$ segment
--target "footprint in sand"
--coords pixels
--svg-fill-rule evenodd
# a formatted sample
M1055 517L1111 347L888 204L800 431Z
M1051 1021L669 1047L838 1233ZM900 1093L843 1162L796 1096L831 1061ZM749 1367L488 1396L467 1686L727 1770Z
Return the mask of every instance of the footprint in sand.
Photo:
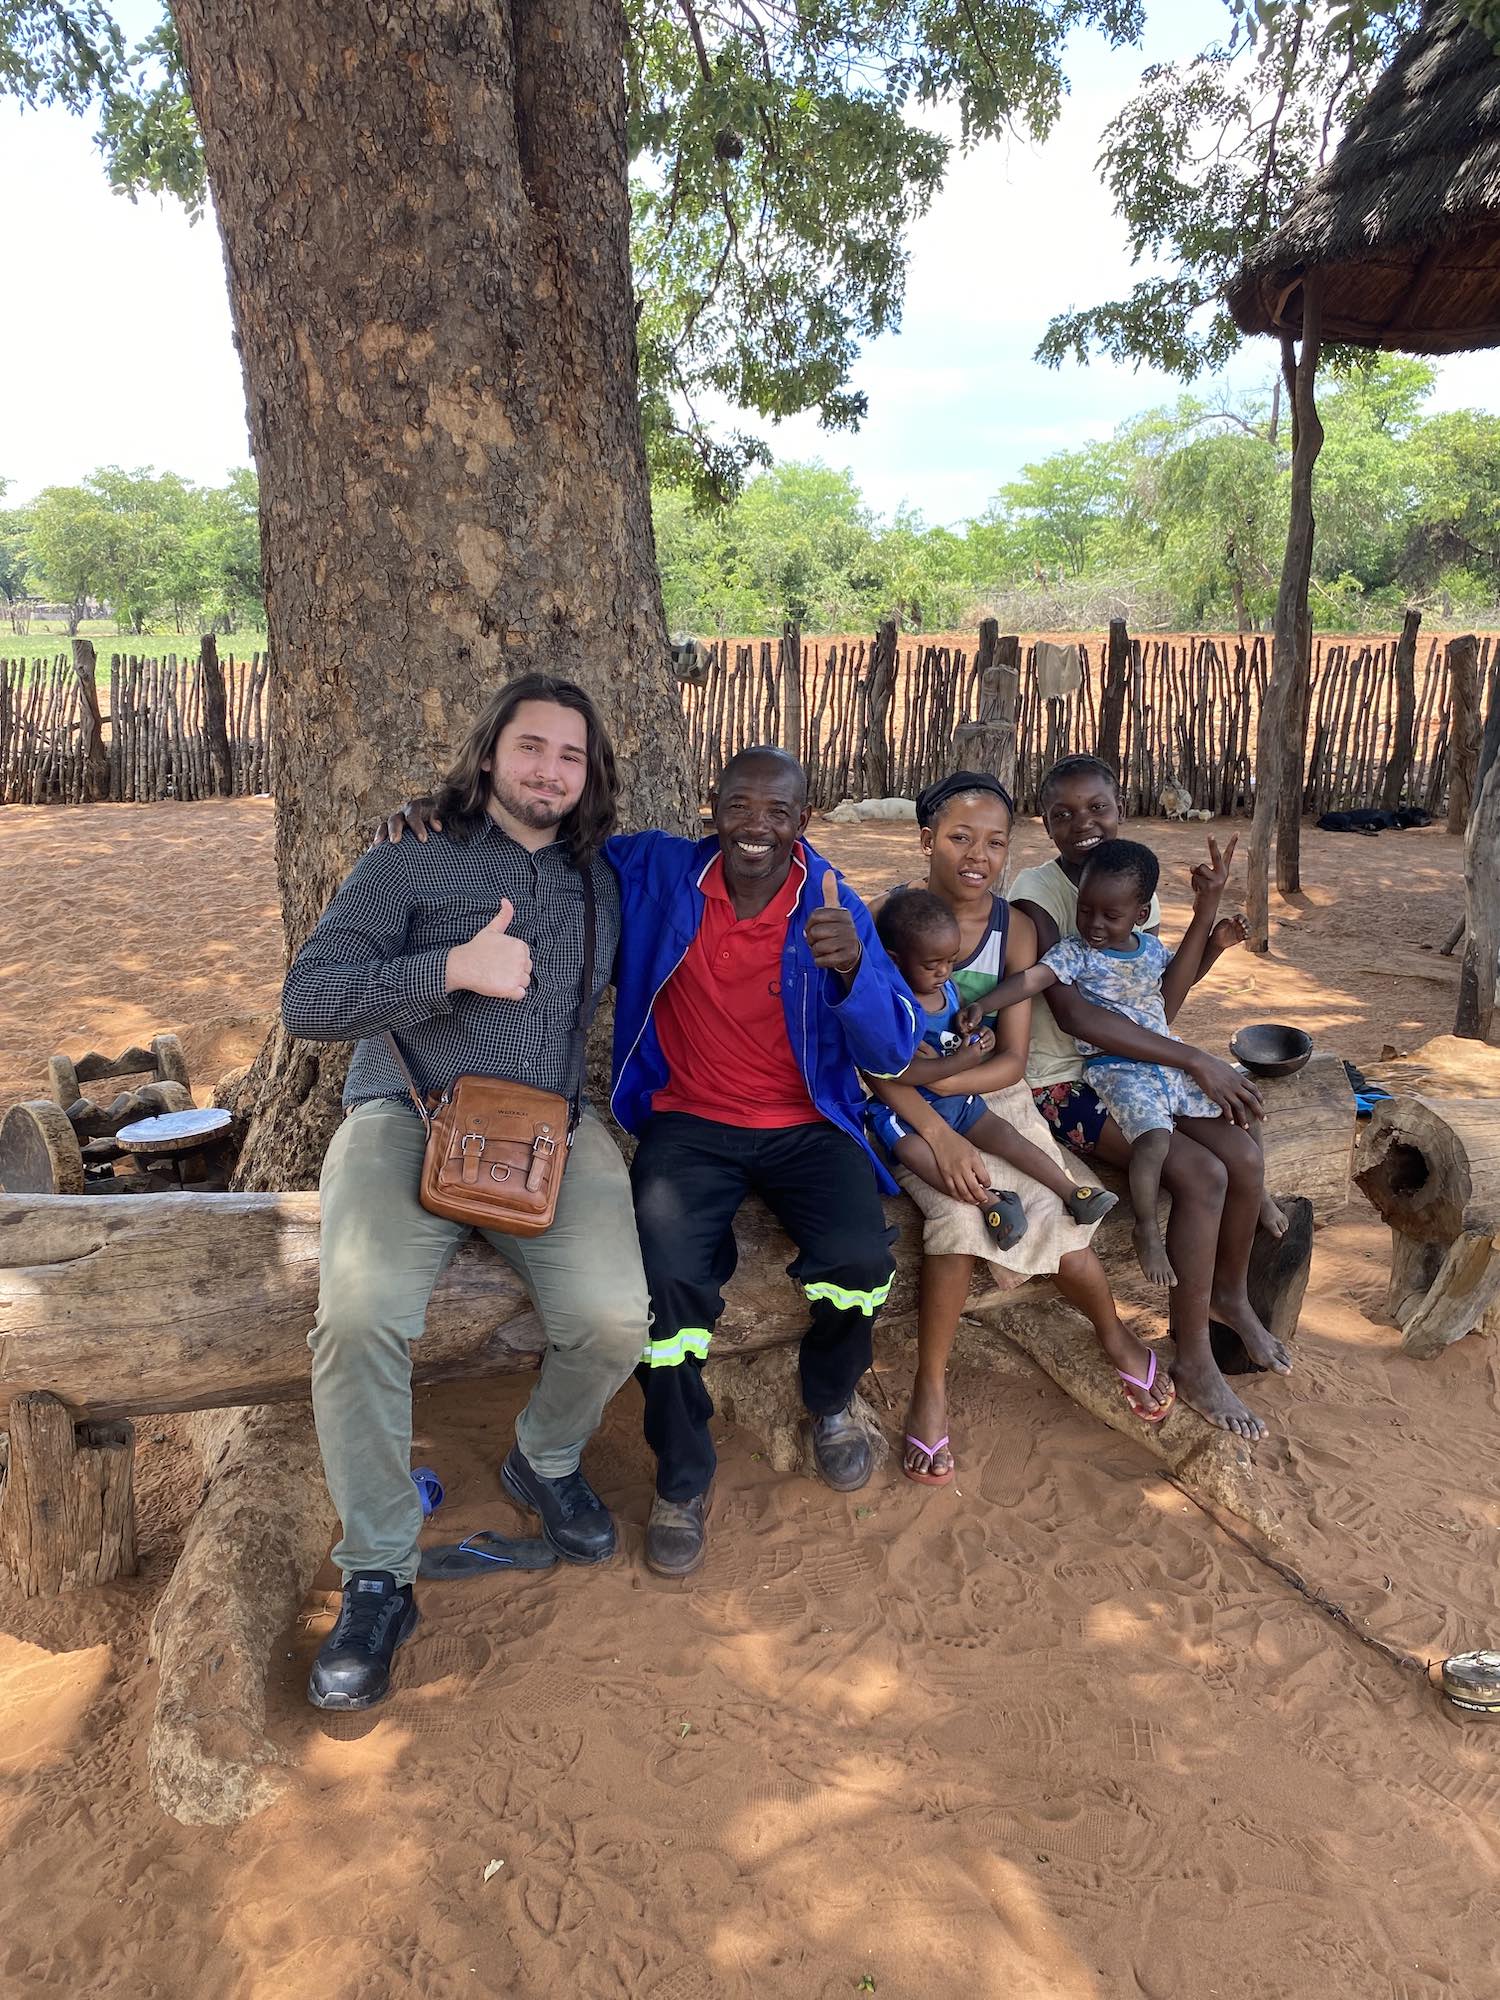
M1492 1771L1461 1769L1420 1754L1414 1759L1413 1766L1416 1775L1439 1799L1465 1813L1489 1815L1500 1798L1500 1777Z
M581 1707L587 1700L592 1690L589 1682L541 1666L528 1670L504 1690L505 1705L509 1713L519 1717L550 1715Z
M428 1638L420 1638L407 1651L402 1663L398 1690L425 1686L451 1678L473 1681L481 1675L490 1662L492 1649L488 1641L478 1635L438 1634Z
M1033 1441L1029 1434L1007 1429L999 1438L982 1465L978 1484L981 1497L988 1502L1008 1509L1019 1505L1026 1491L1026 1471L1033 1454Z
M1165 1726L1156 1722L1131 1717L1114 1725L1113 1735L1116 1750L1120 1756L1137 1763L1156 1763L1161 1756L1168 1739Z
M646 1989L647 2000L715 2000L712 1978L702 1964L696 1961L682 1961L664 1972L658 1981Z

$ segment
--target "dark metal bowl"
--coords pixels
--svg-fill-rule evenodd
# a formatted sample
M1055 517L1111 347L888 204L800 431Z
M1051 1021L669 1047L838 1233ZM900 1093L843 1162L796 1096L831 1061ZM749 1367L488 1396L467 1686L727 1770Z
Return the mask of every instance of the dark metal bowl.
M1268 1078L1288 1076L1303 1068L1309 1061L1314 1048L1311 1037L1303 1031L1286 1024L1252 1024L1239 1030L1230 1042L1231 1052L1244 1068L1253 1075Z

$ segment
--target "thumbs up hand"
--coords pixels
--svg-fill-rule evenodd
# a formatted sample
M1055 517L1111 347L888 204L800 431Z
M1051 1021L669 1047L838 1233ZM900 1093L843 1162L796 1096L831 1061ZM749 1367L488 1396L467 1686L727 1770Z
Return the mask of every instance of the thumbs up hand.
M838 882L834 870L829 867L823 879L822 906L814 910L807 922L805 935L815 963L822 968L834 971L849 979L858 967L862 949L852 916L840 903Z
M525 941L508 935L514 912L511 901L505 897L496 916L469 941L449 951L445 971L445 990L466 990L488 996L513 1000L524 999L529 987L532 968L531 952Z

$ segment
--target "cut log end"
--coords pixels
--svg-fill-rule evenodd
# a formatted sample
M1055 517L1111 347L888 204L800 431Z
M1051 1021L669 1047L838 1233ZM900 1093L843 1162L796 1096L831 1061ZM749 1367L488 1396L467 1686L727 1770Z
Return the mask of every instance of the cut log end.
M1419 1241L1448 1243L1460 1232L1474 1188L1466 1149L1443 1108L1418 1097L1399 1097L1378 1104L1356 1143L1355 1180L1380 1215L1390 1226ZM1500 1107L1495 1107L1495 1123L1500 1129Z

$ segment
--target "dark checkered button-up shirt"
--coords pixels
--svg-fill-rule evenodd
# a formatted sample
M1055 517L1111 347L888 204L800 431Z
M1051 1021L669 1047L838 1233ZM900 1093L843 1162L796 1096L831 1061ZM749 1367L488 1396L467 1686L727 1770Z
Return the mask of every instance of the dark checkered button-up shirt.
M379 1031L392 1029L423 1093L441 1092L462 1074L503 1077L557 1092L569 1090L568 1060L581 980L583 941L583 885L562 842L529 852L489 819L468 843L434 832L424 844L410 835L369 849L359 860L291 967L283 991L282 1016L289 1034L313 1041L356 1041L344 1093L346 1108L370 1099L407 1096L406 1085ZM510 932L530 945L533 965L530 989L522 1002L444 989L447 952L475 936L495 916L507 896L515 907ZM591 864L596 904L595 1000L609 982L620 931L618 885L606 862Z

